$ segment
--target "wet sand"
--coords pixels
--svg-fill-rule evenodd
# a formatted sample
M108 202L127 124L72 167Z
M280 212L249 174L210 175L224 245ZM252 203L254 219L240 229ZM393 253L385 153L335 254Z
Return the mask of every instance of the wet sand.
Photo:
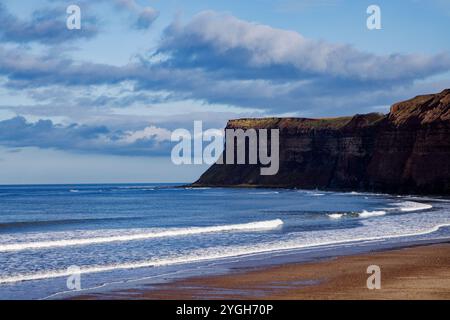
M309 263L295 264L288 264L272 267L247 270L236 270L228 274L216 276L195 277L164 284L154 285L148 288L132 289L108 293L89 294L77 297L76 299L196 299L298 299L304 300L318 299L450 299L450 244L433 245L414 247L396 250L341 257ZM368 290L366 282L369 275L366 268L371 265L378 265L381 269L381 289Z

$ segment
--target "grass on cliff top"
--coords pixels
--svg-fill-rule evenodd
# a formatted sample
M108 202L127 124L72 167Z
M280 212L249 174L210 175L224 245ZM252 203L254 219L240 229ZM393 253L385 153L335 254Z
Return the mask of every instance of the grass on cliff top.
M233 127L246 128L273 128L277 127L281 128L285 127L308 128L323 128L338 129L346 125L353 117L337 117L335 118L321 118L317 119L301 118L266 118L256 119L248 118L232 120L229 121L229 125Z

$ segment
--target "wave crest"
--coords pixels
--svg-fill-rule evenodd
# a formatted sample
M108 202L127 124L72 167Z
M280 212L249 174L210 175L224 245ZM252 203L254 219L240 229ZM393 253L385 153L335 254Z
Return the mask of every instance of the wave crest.
M386 214L386 211L381 210L379 211L368 211L365 210L357 215L361 218L366 218L378 216L382 216Z
M146 260L120 264L81 267L80 274L84 274L104 272L125 269L133 269L149 267L156 267L168 265L181 264L206 261L248 255L299 249L332 245L337 245L365 241L374 241L423 235L435 232L444 227L450 227L449 223L437 225L427 229L410 233L394 235L377 236L326 241L307 244L285 243L280 243L269 246L260 245L262 246L246 247L224 248L221 250L210 251L205 255L203 251L186 255L164 259ZM45 279L71 276L73 273L66 270L50 270L39 273L31 274L22 274L9 276L0 278L0 284L12 283L16 282Z
M258 231L276 229L283 225L283 221L280 219L274 219L276 220L271 220L238 224L217 226L203 227L178 228L128 235L120 235L104 237L98 237L74 239L68 239L48 241L34 242L26 243L0 244L0 252L5 252L18 251L59 247L78 246L116 242L121 242L141 240L166 237L186 236L207 233L229 232L244 231Z
M425 210L433 208L433 206L428 204L421 203L412 201L406 201L398 203L397 203L394 205L398 207L400 211L405 212L409 212Z

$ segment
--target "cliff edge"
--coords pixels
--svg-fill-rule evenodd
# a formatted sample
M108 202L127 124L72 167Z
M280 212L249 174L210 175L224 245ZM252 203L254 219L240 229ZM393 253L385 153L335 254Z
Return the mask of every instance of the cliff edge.
M320 119L288 118L244 119L230 120L226 127L230 129L280 129L280 165L278 173L272 176L261 176L258 165L239 165L213 164L193 186L242 186L345 190L354 190L406 194L439 194L450 195L450 88L440 93L420 96L393 105L389 114L385 115L376 113L347 117Z

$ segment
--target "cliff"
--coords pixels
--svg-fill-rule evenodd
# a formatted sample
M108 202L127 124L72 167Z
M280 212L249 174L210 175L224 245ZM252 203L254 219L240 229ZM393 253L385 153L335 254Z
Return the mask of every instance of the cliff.
M280 165L278 173L272 176L260 175L259 165L241 165L213 164L193 186L243 186L346 190L355 190L394 193L435 194L450 194L450 88L440 93L420 96L393 105L388 115L376 114L357 115L350 117L319 119L289 118L248 119L230 120L226 128L257 129L280 129Z

